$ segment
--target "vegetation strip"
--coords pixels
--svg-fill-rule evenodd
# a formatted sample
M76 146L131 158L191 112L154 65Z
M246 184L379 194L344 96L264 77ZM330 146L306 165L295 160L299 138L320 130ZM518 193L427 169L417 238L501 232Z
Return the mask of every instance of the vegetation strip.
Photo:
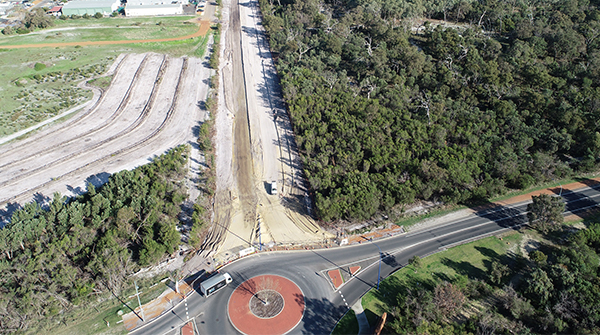
M206 21L201 21L198 29L195 33L184 36L168 38L150 39L128 40L106 41L91 41L71 42L49 43L14 45L4 45L0 46L0 49L10 49L33 48L58 47L79 46L106 45L125 44L140 43L163 42L177 41L194 38L205 35L208 31L210 27L210 22Z
M0 296L7 311L0 316L0 323L3 329L25 330L30 327L39 327L66 318L65 312L77 309L79 305L92 303L99 297L120 296L123 289L128 287L127 278L141 266L155 264L166 254L172 253L180 242L180 236L176 229L179 207L185 198L186 191L181 182L185 173L188 151L187 146L180 146L157 158L150 164L128 171L123 171L113 175L106 184L97 189L90 183L86 194L70 200L57 194L46 209L35 202L27 204L12 215L11 222L0 230ZM32 315L45 315L41 320Z

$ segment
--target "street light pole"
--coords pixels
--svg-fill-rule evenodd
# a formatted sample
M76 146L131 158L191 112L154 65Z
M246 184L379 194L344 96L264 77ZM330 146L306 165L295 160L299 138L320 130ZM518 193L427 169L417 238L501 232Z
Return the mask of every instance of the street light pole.
M377 286L377 290L379 290L379 286L381 277L381 268L382 256L382 252L379 246L374 242L373 241L371 237L369 240L369 241L375 245L378 248L379 252L379 264L378 275Z
M145 321L145 319L142 306L140 300L138 289L138 287L136 281L134 281L135 289L136 289L136 293L138 301L138 302L140 309L142 320L144 323Z

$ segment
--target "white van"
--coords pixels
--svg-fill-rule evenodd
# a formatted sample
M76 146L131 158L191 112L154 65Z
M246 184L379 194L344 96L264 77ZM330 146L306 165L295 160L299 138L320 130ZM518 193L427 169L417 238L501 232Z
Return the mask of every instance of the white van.
M271 195L276 195L277 193L277 183L276 181L272 181L271 183L271 187L270 191Z
M201 283L200 287L201 291L205 298L211 295L224 287L228 284L232 282L231 276L227 273L223 273L212 277Z

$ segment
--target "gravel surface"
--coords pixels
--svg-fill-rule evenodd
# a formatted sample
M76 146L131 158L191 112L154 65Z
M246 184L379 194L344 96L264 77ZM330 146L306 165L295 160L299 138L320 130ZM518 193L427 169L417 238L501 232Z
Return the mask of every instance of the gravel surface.
M94 106L81 112L66 123L50 127L24 140L0 147L0 186L3 191L0 195L0 204L14 209L14 203L23 203L34 199L41 202L49 200L52 194L57 191L69 196L80 194L85 191L87 181L97 185L106 182L109 175L124 169L130 169L149 162L154 157L177 145L196 142L192 128L205 118L205 112L199 109L199 100L204 99L208 89L207 82L210 72L203 60L195 58L173 58L152 54L132 54L118 58L113 82ZM8 216L10 211L2 211L3 216Z
M229 0L223 2L222 21L221 90L216 122L215 144L217 156L217 187L214 206L216 222L210 231L204 246L207 255L218 249L225 259L233 256L241 249L260 241L265 244L311 243L330 236L321 230L308 213L311 201L305 195L304 183L301 177L301 165L297 155L292 129L282 99L278 79L260 20L257 1ZM271 181L278 181L278 195L270 195L270 185Z

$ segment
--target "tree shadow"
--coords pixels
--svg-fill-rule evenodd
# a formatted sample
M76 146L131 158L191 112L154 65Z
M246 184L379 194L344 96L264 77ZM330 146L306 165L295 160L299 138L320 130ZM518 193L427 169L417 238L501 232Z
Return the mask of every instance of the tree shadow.
M10 202L5 205L4 209L0 209L0 229L2 229L5 225L9 223L12 216L14 212L23 208L19 203L14 202Z
M528 220L525 211L522 211L517 208L500 205L491 203L488 207L482 210L475 212L475 216L476 215L480 217L485 218L496 223L499 227L505 228L518 229L523 225L527 224Z
M481 269L474 266L467 261L455 261L448 258L444 258L440 260L442 264L451 268L455 270L459 274L466 276L472 279L476 278L486 280L488 276L487 276L486 272Z
M598 201L594 200L590 196L580 192L575 192L568 190L562 190L562 188L555 188L551 191L559 196L561 196L565 205L565 212L570 212L574 214L584 212L588 209L596 207L598 205ZM600 189L600 184L599 184L593 180L587 179L581 179L580 182L590 187L592 191L587 191L589 192L598 193L598 189Z
M382 260L382 262L391 267L395 267L394 268L399 266L402 265L398 262L397 261L395 256L386 252L385 252L381 254Z
M108 181L111 174L106 172L100 172L102 173L95 174L90 176L86 178L86 184L91 184L97 188L103 185Z
M296 303L300 304L302 300L304 301L305 309L301 324L302 328L302 334L330 334L337 323L349 308L342 305L337 306L327 299L323 298L319 299L303 297L296 297Z

